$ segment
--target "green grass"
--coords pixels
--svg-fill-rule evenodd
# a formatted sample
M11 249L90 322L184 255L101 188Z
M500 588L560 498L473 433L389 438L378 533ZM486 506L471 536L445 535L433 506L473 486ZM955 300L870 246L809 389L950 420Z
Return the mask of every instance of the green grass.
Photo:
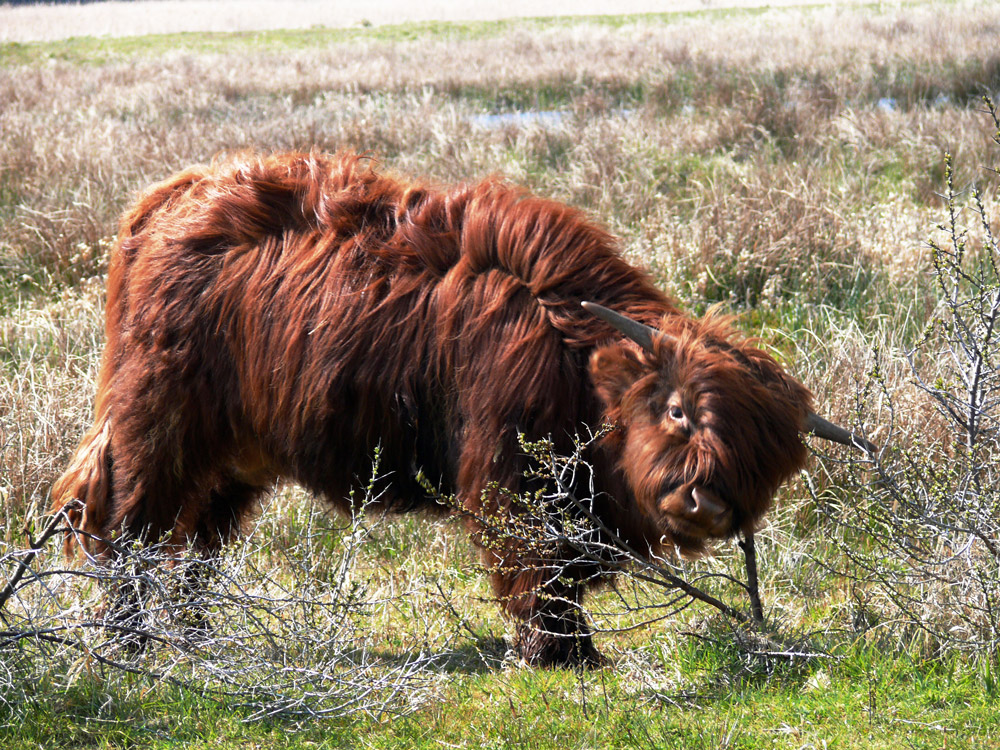
M0 42L0 65L35 65L55 60L84 64L103 64L133 57L152 58L168 52L182 51L194 54L242 53L263 50L276 53L355 42L398 43L416 41L479 41L491 39L514 31L530 33L572 28L581 22L577 17L540 17L469 22L428 21L389 25L285 30L281 29L224 33L192 32L111 38L78 37L52 42ZM767 11L762 8L736 9L685 12L587 16L586 24L613 29L639 24L648 25L668 24L690 18L706 19L753 18Z
M807 664L771 664L757 672L750 671L724 646L693 643L666 650L659 664L650 649L645 650L645 685L613 670L582 675L566 671L487 670L450 673L446 685L429 704L406 716L371 719L331 719L299 725L278 720L246 723L247 713L182 691L151 685L142 698L121 699L96 685L74 689L47 706L38 705L16 731L0 732L0 740L11 750L30 747L145 748L195 747L319 748L436 748L440 747L563 748L800 748L804 746L867 748L990 748L1000 739L996 718L997 689L984 687L983 675L890 656L859 642L828 659Z

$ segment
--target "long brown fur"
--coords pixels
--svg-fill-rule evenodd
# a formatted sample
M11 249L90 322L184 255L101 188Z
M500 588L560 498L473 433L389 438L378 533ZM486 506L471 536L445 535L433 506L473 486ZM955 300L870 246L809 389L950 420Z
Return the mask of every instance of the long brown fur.
M357 478L369 476L376 445L389 486L382 501L391 511L434 506L415 478L418 472L445 492L455 492L470 518L516 513L492 487L526 488L517 434L550 439L568 451L573 436L608 422L617 426L588 457L598 471L597 514L636 548L701 553L709 539L753 529L780 483L805 462L805 451L798 434L810 405L810 394L763 353L736 338L724 320L685 318L644 274L621 259L614 239L571 207L539 198L497 179L443 190L379 174L364 157L312 154L237 157L185 171L149 189L123 218L109 268L106 343L93 425L52 494L56 508L77 497L85 505L73 520L97 538L145 534L212 551L238 532L260 495L278 479L291 479L343 509ZM535 559L515 543L483 546L499 602L519 624L519 652L534 664L598 659L579 609L585 571L556 571L557 560ZM582 299L599 303L672 334L647 353L580 308ZM471 519L473 538L482 543L482 526ZM108 547L90 541L90 551L108 555Z

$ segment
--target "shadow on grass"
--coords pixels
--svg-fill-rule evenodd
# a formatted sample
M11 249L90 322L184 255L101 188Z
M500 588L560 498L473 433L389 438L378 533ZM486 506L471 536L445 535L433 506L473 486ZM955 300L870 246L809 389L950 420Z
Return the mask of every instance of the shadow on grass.
M421 650L392 651L386 650L371 650L366 653L370 663L372 659L389 668L396 668L409 664L420 662L426 663L426 671L444 674L457 674L480 675L498 671L503 665L511 647L503 637L488 635L472 639L468 639L456 648L435 651Z

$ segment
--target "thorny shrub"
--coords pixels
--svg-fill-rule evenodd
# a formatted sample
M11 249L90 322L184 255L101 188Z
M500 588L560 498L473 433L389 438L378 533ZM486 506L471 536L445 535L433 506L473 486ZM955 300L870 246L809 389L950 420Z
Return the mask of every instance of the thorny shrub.
M886 352L875 351L869 378L858 390L856 412L860 423L890 425L881 450L869 464L848 464L846 474L854 480L813 492L819 505L840 530L839 540L844 562L837 572L847 577L852 594L853 622L858 630L873 630L887 640L916 645L931 654L960 649L996 658L1000 649L1000 397L1000 246L992 228L995 216L980 187L956 188L951 156L946 155L946 218L931 241L934 277L940 300L921 337L906 354L915 391L922 396L923 424L903 432L899 428L901 412L912 406L912 394L893 389L885 374ZM983 97L996 129L994 139L1000 146L1000 119L992 99Z
M405 642L391 659L381 656L376 611L404 593L384 594L357 564L359 552L382 522L380 516L360 512L336 527L326 515L309 511L296 535L250 534L216 556L182 554L164 542L114 543L118 553L107 560L88 559L79 565L60 565L59 545L52 540L68 531L65 517L57 514L26 550L0 545L0 726L16 726L39 698L55 691L66 695L99 692L108 707L140 700L153 684L161 684L240 707L248 721L279 715L294 720L361 713L375 717L412 711L440 677L439 662L449 654L454 632L439 632L436 650ZM374 498L374 477L359 507L362 511Z

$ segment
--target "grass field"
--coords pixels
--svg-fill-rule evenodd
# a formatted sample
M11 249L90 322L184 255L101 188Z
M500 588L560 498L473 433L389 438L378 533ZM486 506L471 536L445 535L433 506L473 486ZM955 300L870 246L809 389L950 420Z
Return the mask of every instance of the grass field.
M981 95L1000 93L1000 8L993 4L916 2L862 7L709 10L679 14L404 25L234 34L198 33L0 44L0 584L12 574L27 519L42 524L50 488L88 424L102 338L103 274L118 215L136 191L182 167L237 149L351 149L373 153L386 170L448 183L499 173L544 195L582 207L620 236L624 253L696 315L719 304L812 389L825 416L860 427L887 449L879 468L848 462L846 453L814 457L807 471L783 488L757 540L768 637L746 632L703 604L673 608L660 620L624 605L620 589L599 593L590 608L612 667L587 673L530 670L507 657L502 639L508 633L458 524L411 517L350 527L315 512L301 491L285 487L266 505L257 534L229 554L223 577L261 598L212 609L219 626L212 650L171 651L172 642L138 660L100 661L88 622L98 606L95 586L66 573L55 543L32 564L35 572L0 624L0 747L63 747L932 748L996 747L1000 740L1000 633L997 535L995 348L983 332L982 436L973 450L934 394L962 392L964 372L942 353L934 322L952 320L941 264L957 236L974 268L955 288L990 300L998 285L990 254L998 150ZM727 542L709 559L685 565L685 576L744 576L738 547ZM953 516L956 495L975 499L975 515ZM708 582L713 592L744 607L734 586ZM560 113L536 120L482 118L525 112ZM980 184L986 229L966 187ZM59 627L61 641L36 637L48 626Z

